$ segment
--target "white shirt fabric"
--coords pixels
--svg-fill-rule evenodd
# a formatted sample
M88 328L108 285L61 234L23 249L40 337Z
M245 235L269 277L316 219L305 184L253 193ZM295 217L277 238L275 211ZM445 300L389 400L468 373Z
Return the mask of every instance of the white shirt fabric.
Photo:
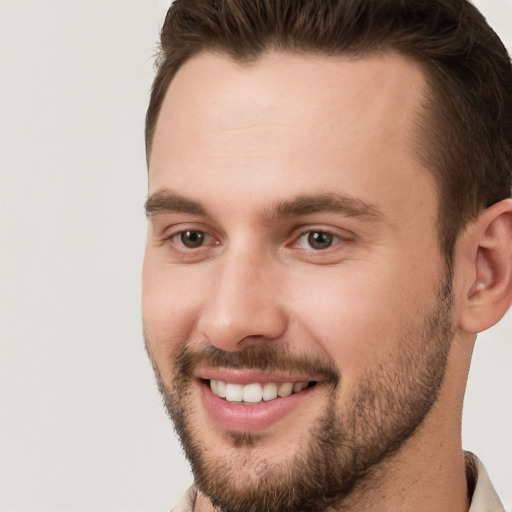
M466 466L466 470L468 481L468 487L473 490L470 508L468 512L505 512L504 507L493 486L486 470L482 462L473 454L469 452L465 452ZM177 504L169 512L193 512L197 492L195 486L191 486L181 498Z
M496 491L482 462L472 453L466 451L466 472L468 476L468 486L473 483L469 481L473 478L474 482L474 489L470 508L468 512L505 512L504 507Z

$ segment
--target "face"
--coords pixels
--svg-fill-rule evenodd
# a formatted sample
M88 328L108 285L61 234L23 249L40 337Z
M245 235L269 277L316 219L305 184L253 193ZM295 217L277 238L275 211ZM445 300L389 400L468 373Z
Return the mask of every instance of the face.
M150 164L148 211L149 227L143 277L143 312L146 345L167 405L183 443L200 491L225 511L318 510L348 497L378 475L386 461L407 449L407 442L436 405L452 337L452 296L437 242L437 198L433 178L415 159L413 137L425 88L422 72L401 57L393 55L355 59L273 53L247 66L220 55L203 54L187 62L172 81L157 124Z

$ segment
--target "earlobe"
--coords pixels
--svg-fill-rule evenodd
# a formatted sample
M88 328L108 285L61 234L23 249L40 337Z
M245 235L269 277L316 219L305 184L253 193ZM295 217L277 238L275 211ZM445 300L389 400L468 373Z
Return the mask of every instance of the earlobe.
M475 222L470 225L466 249L471 252L470 264L472 277L463 298L463 302L459 319L459 327L467 332L476 333L484 331L499 321L512 304L512 199L506 199L483 211Z

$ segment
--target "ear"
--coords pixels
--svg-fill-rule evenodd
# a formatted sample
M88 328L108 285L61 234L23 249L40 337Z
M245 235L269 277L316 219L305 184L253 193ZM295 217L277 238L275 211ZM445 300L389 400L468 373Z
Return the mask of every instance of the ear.
M465 287L462 291L462 298L459 320L459 327L465 331L476 334L489 328L498 322L508 310L512 303L512 199L506 199L483 211L476 220L468 228L462 241L466 272Z

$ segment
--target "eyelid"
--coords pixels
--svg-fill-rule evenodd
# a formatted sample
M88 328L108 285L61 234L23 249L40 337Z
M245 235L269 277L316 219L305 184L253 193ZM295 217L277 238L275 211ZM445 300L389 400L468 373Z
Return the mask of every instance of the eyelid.
M162 244L168 244L173 246L173 250L180 252L190 252L208 249L220 244L220 238L213 228L198 222L180 222L169 226L162 230L161 234L158 238ZM195 248L185 246L179 239L180 236L188 231L202 233L205 237L205 243L202 245Z
M296 244L301 248L307 250L311 250L317 252L325 251L340 243L340 237L336 235L329 233L317 230L311 230L313 231L308 231L301 235L297 240ZM327 236L327 243L326 247L312 247L309 240L310 236L315 233L318 234L322 233L325 236Z
M208 225L201 221L191 220L176 220L171 218L155 226L155 234L160 240L164 241L184 232L189 231L195 231L204 233L212 236L217 237L215 230Z
M175 231L165 238L170 241L179 240L184 233L191 232L201 233L204 237L205 243L197 248L198 249L213 245L218 245L218 239L211 234L207 231L198 229L185 228L187 229L180 229L179 231ZM187 250L193 250L195 249L185 246L180 240L178 243L180 246ZM215 242L212 244L211 242Z
M339 245L341 242L348 242L354 239L354 234L348 231L325 226L309 226L300 228L297 234L293 236L292 242L288 245L293 248L294 247L300 248L298 244L302 237L311 233L318 232L330 235L337 240L332 245L325 249L302 248L302 249L311 251L312 252L324 252Z

